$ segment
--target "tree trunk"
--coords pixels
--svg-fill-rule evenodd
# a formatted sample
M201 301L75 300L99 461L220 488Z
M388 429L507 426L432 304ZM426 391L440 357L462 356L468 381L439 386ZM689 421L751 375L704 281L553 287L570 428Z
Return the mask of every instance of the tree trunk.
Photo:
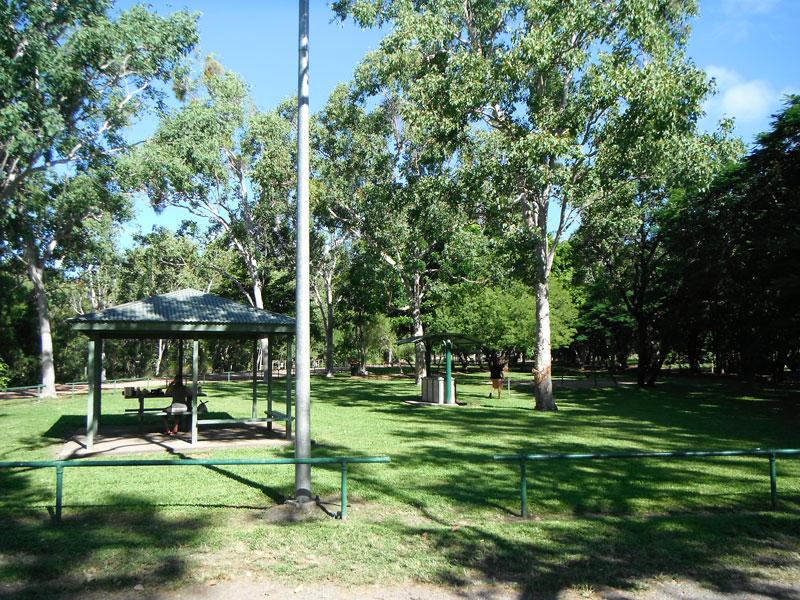
M158 377L160 374L162 360L166 345L164 339L158 339L157 348L157 355L154 367L155 376Z
M655 383L660 373L664 358L661 351L652 338L646 319L642 317L637 317L637 352L638 356L637 373L637 384L641 387L652 387Z
M556 411L557 407L553 393L552 378L551 335L549 291L549 276L544 276L542 281L537 282L535 287L536 295L537 322L536 349L533 372L534 378L535 409L545 411Z
M328 379L335 376L334 359L334 301L332 283L332 278L325 278L326 290L327 314L327 318L325 322L325 336L326 340L325 361L325 375Z
M637 382L638 386L643 387L647 385L649 367L652 359L650 343L647 334L646 325L641 319L637 319Z
M29 246L27 256L29 276L34 287L38 318L41 350L40 354L41 374L41 383L42 387L40 397L45 398L56 397L53 346L48 302L45 289L43 268L38 263L35 250Z
M261 281L254 275L252 275L253 283L253 301L258 309L264 309L263 296L263 287ZM261 359L258 366L263 370L263 361L267 359L269 342L267 337L259 339L259 351Z
M422 378L426 376L425 359L425 348L423 343L417 343L415 346L415 381L417 385L421 385ZM412 306L413 337L419 337L424 335L423 325L421 318L420 302L416 299L412 299Z
M359 364L360 362L359 374L366 374L366 347L365 326L366 316L363 315L359 318L357 328L358 328L359 346Z

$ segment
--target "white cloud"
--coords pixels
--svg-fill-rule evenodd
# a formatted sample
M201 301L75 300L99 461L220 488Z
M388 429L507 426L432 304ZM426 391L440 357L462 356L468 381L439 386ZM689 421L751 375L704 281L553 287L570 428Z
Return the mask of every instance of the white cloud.
M715 79L718 89L722 88L726 88L738 82L741 78L738 73L725 67L713 65L709 65L705 70L708 76Z
M720 66L711 65L706 68L706 73L716 81L718 95L711 99L707 105L708 112L718 112L720 116L733 117L739 122L748 123L763 122L777 106L781 95L778 91L774 90L768 82L758 79L746 80L736 71Z

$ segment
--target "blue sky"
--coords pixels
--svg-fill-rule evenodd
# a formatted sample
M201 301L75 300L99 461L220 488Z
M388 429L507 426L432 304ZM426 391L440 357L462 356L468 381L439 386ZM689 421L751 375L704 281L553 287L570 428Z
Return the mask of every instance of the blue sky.
M694 62L717 79L718 93L707 102L703 126L710 129L723 116L734 117L737 132L749 145L757 133L768 128L770 115L779 109L783 94L800 92L800 0L700 0L700 17L694 20L689 52ZM153 0L152 7L162 13L184 8L201 13L199 21L201 40L198 57L213 54L228 68L241 74L250 85L257 104L265 109L296 93L297 43L297 3L293 0L203 0L159 3ZM360 59L380 43L381 32L361 30L349 23L333 22L332 13L325 0L310 0L310 79L312 112L321 109L331 91L338 83L348 81ZM184 215L177 209L170 209L157 216L144 200L137 203L137 220L127 226L121 243L127 245L133 232L150 230L154 224L176 227ZM156 127L152 120L145 120L132 130L134 137L143 138ZM123 9L133 3L126 1L118 5Z

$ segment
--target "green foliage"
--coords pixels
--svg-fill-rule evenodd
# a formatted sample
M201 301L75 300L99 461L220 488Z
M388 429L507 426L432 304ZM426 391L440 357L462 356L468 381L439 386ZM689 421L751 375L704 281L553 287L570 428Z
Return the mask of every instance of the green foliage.
M116 157L129 147L123 132L145 109L162 106L165 94L160 85L185 68L184 60L197 42L196 17L183 11L163 18L141 4L110 18L111 2L88 0L64 3L36 0L6 4L0 10L0 25L4 32L0 57L0 235L0 250L25 263L33 288L40 327L42 380L45 395L55 395L52 341L46 282L49 268L60 262L70 266L77 264L96 239L93 224L123 220L129 216L129 201L117 188L113 169Z
M3 342L0 346L0 358L8 367L6 374L10 386L20 386L35 383L38 359L36 339L31 333L36 331L38 325L35 306L30 301L32 286L21 269L21 264L17 262L8 262L0 260L0 329L3 335Z
M389 31L379 49L368 55L356 72L357 85L362 94L376 96L387 91L403 99L398 110L411 138L437 140L432 147L438 157L456 156L487 176L473 178L473 189L492 193L483 214L499 217L502 234L524 240L540 311L547 311L547 289L558 244L576 222L577 214L608 196L607 174L624 185L639 176L633 156L642 164L649 158L650 144L691 129L702 113L702 103L711 86L705 75L685 56L689 20L696 10L696 1L660 3L656 11L651 3L622 1L502 0L494 2L456 2L445 0L421 3L402 0L338 0L333 7L341 19L351 16L364 27L385 26ZM541 379L535 390L538 408L553 410L549 332L544 322L538 331L536 369ZM592 219L584 213L582 222Z
M283 107L264 113L254 105L245 82L236 74L226 70L214 58L208 57L203 75L196 83L196 91L176 110L163 114L159 127L152 139L138 148L121 167L126 185L146 193L157 210L168 205L180 206L209 221L209 237L223 261L208 261L207 266L237 285L237 295L246 297L254 306L263 307L264 289L282 278L293 259L292 209L290 199L294 185L294 135L291 114Z
M3 168L0 181L0 199L6 209L8 201L21 202L24 195L17 195L28 179L62 164L75 164L81 169L102 160L108 151L126 145L121 130L149 104L161 104L164 96L156 82L169 80L183 69L184 60L198 40L195 16L182 11L163 18L142 5L137 5L113 19L108 15L112 2L98 0L84 0L64 4L33 0L7 4L0 11L0 26L4 32L0 63L0 136Z
M535 348L536 334L536 300L530 288L517 281L511 281L504 285L485 285L463 284L450 287L445 302L437 308L428 330L459 332L482 341L486 350L495 350L508 355L524 354L531 356ZM565 287L557 280L553 280L550 292L551 309L552 345L556 348L570 345L575 333L575 323L577 312Z
M8 365L0 357L0 389L6 388L10 379L9 370Z
M686 195L670 229L670 249L685 267L681 292L686 299L682 307L708 336L710 349L715 355L718 368L727 372L736 371L745 376L766 372L781 380L787 363L797 370L800 353L800 321L797 308L800 303L800 280L796 267L800 238L797 192L800 186L800 96L787 97L785 108L773 118L771 130L759 136L757 145L743 160L720 175L709 190Z

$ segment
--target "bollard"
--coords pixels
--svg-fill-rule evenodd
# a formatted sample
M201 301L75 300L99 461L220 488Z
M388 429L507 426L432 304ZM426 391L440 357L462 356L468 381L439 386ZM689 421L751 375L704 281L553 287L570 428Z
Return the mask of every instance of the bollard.
M340 517L342 520L346 519L347 511L347 463L342 461L341 466L341 504Z
M58 524L61 522L62 508L63 484L63 466L56 466L56 501L54 521Z
M777 510L777 483L776 460L776 456L774 453L769 456L770 472L770 481L771 501L771 505L773 510Z
M526 461L522 460L520 463L520 483L521 515L524 519L528 517L527 500L527 484Z

